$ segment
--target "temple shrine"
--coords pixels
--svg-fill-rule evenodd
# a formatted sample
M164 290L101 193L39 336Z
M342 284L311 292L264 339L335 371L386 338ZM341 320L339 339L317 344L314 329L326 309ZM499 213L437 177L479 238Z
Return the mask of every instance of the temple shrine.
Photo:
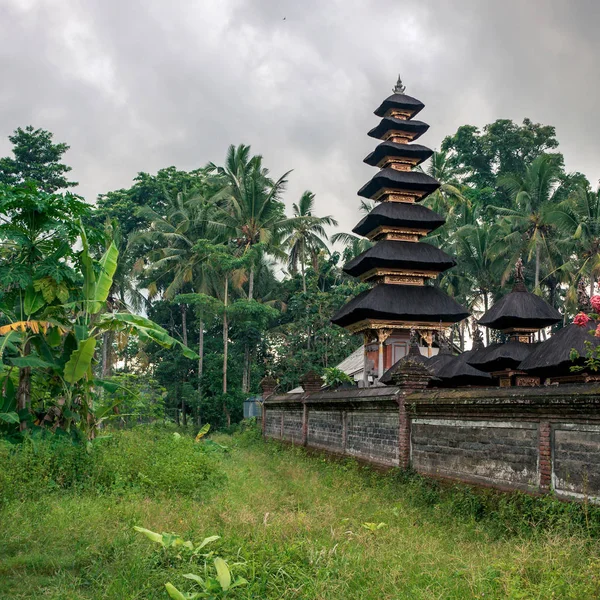
M562 315L542 298L528 291L525 285L522 260L520 258L515 267L513 289L494 304L479 320L479 324L499 331L507 337L507 341L494 343L480 349L470 355L466 360L468 364L491 374L503 388L513 385L538 385L539 379L527 375L519 366L538 345L534 340L534 334L540 330L562 321Z
M344 265L344 272L372 285L370 289L353 298L333 317L332 322L364 337L364 358L363 381L366 386L368 374L367 366L372 359L378 378L409 351L411 329L415 330L426 345L428 357L433 355L434 334L469 316L468 311L433 284L439 274L456 265L454 259L440 249L422 239L446 222L442 216L419 203L440 187L440 183L428 175L414 169L434 153L428 147L413 143L429 129L427 124L413 118L425 107L422 102L406 94L400 78L392 92L374 112L382 121L367 134L383 141L365 159L366 164L380 168L372 179L359 190L358 195L378 203L374 209L356 225L353 231L375 243L372 247Z

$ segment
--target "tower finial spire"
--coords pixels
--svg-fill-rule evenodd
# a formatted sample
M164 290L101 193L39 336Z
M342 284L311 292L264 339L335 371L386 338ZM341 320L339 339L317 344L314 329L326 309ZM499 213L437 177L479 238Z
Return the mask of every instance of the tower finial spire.
M399 73L398 78L398 79L396 84L392 90L394 94L404 94L405 90L406 90L406 86L404 86L401 79L401 75Z

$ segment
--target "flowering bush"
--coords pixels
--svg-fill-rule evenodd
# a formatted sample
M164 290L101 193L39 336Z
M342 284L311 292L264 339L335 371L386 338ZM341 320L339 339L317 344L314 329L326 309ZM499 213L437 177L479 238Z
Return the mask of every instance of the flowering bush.
M578 326L583 327L585 327L588 323L590 321L590 317L586 314L582 312L579 312L575 317L573 323Z
M591 297L590 301L592 308L595 312L600 313L600 295L596 295Z

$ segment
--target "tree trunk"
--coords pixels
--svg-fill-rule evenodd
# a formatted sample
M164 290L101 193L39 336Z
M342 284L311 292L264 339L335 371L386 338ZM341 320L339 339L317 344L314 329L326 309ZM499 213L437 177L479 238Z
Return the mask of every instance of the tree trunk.
M230 414L226 405L227 383L227 370L228 348L228 320L227 316L228 296L228 279L226 275L225 281L224 308L225 306L223 321L223 337L224 351L223 374L223 402L222 404L228 428L230 426L231 422Z
M248 344L246 341L244 348L244 357L242 379L242 392L246 393L249 391L250 379L250 349ZM248 299L253 301L254 289L254 264L250 268L249 278Z
M182 421L183 427L187 427L187 422L186 407L185 400L183 394L183 385L182 388L181 408L182 412Z
M223 357L224 355L223 364L223 394L225 395L227 392L227 369L228 347L228 321L227 317L228 295L228 279L226 275L224 287L225 288L224 295L224 303L223 326Z
M305 264L305 260L304 243L302 243L301 248L301 270L303 286L303 293L306 294L307 292L306 283ZM307 325L307 350L310 350L311 346L311 333L309 321L309 308L307 303L306 307Z
M106 374L108 370L108 332L104 332L102 336L102 376L103 378L107 376Z
M487 294L487 291L483 293L484 299L484 305L485 313L487 313L489 309L488 292ZM487 327L485 328L486 332L486 346L489 346L490 342L489 333L489 328Z
M244 349L243 375L242 380L242 392L247 393L249 390L249 383L250 377L249 373L250 369L250 349L248 344L246 342Z
M538 242L536 245L535 272L535 289L537 289L539 285L540 264L541 248Z
M20 369L19 370L19 383L17 393L17 412L19 412L30 409L31 397L31 367L25 367ZM25 343L24 352L24 357L30 354L30 343L29 341ZM20 423L20 431L26 429L26 422L23 417Z
M305 262L304 244L302 242L301 247L301 270L303 286L303 292L305 295L307 291L306 286L305 264Z
M590 299L594 294L594 287L595 281L594 283L594 278L593 274L590 274L590 293L589 291Z
M251 265L249 275L248 300L252 300L253 299L254 287L254 265Z
M181 311L182 325L182 339L184 346L188 347L187 328L187 307L185 304L181 304L180 307Z
M201 386L203 371L203 366L204 328L204 324L203 320L200 320L199 329L199 336L198 353L199 357L198 362L198 376L197 383L198 397L197 420L197 425L201 427L201 411L200 407L201 397Z
M112 347L114 336L114 332L108 331L103 333L102 340L102 377L104 378L112 376L112 360L113 356L112 351Z

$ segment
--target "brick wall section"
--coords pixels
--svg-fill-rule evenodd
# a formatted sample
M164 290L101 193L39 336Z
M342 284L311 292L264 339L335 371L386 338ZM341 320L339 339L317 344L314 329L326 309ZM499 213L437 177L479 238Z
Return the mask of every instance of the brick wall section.
M475 421L444 419L435 420L415 419L412 424L412 466L421 473L458 479L475 483L496 484L500 486L535 491L538 485L538 429L536 423L519 423L492 421Z
M283 410L271 409L265 411L265 418L263 419L264 429L264 435L267 437L281 439L281 418L283 414Z
M345 412L347 426L345 452L350 455L375 463L393 466L398 466L399 442L398 436L399 428L398 410L357 410Z
M540 491L550 491L552 469L551 462L551 426L549 421L542 420L539 424L539 446L538 450L539 456L539 483Z
M265 437L280 439L280 431L277 427L277 420L284 414L284 439L337 454L343 454L376 464L388 466L399 466L399 417L398 398L400 393L397 388L345 389L337 391L296 394L272 397L265 402Z
M308 432L307 445L317 448L329 449L338 452L343 450L343 416L341 411L321 410L310 410L308 417Z
M398 437L399 447L398 452L399 466L404 469L408 469L410 466L411 444L411 423L410 418L406 409L405 400L404 396L399 396L398 401Z
M284 439L298 445L303 443L303 411L301 407L286 411L282 411L283 417L283 439Z
M591 424L557 424L552 425L552 432L554 453L553 462L553 479L554 489L560 494L574 494L584 497L594 495L596 491L600 489L600 426Z
M600 502L600 384L581 384L529 388L484 388L412 391L408 386L355 389L272 396L265 401L265 437L280 439L281 435L293 442L385 466L410 466L425 474L506 489L518 489L542 493L552 491L565 498L584 498Z

